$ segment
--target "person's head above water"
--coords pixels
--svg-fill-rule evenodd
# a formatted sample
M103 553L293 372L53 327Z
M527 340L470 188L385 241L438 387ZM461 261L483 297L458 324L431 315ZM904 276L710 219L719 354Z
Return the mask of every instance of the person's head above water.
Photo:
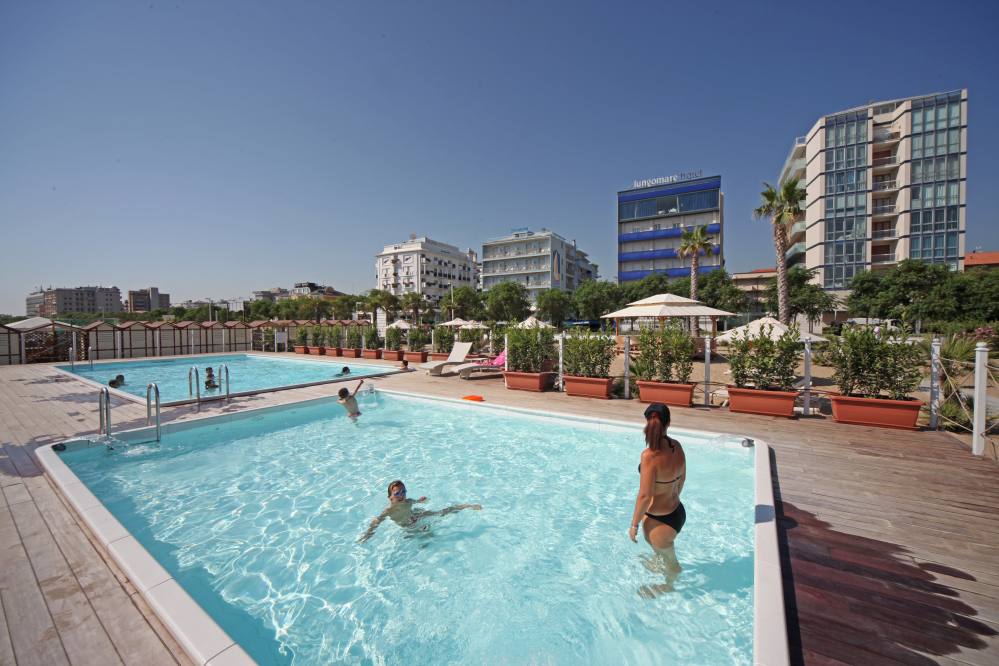
M346 388L341 388L338 392L338 396L342 399L346 399L350 394L348 389Z
M347 366L343 367L340 373L341 374L348 374L351 372L350 371L349 367L345 367Z
M646 442L649 448L654 451L660 450L666 430L670 423L670 410L665 404L656 402L649 405L644 414L647 421L644 431ZM674 447L670 444L671 449Z
M395 480L388 485L388 498L393 502L400 501L406 499L406 489L404 483L400 480Z

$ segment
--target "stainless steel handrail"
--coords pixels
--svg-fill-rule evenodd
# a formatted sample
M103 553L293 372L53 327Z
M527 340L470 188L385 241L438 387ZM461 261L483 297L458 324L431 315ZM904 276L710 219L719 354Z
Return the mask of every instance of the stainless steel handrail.
M160 398L160 393L156 383L150 383L147 387L147 426L151 426L152 412L152 407L150 399L150 390L154 391L155 397L156 415L156 440L158 443L161 439L161 421Z
M87 356L90 363L90 369L93 370L93 366L92 347L88 345L88 352Z
M189 397L195 397L195 389L197 392L197 403L198 409L200 412L200 382L198 370L196 366L192 366L189 370ZM194 374L194 386L192 389L191 376L192 371Z
M99 391L99 420L100 424L99 431L100 435L106 435L110 436L111 432L111 406L109 389L106 386Z
M231 400L229 386L229 371L226 364L220 364L218 368L217 376L221 379L222 375L222 370L225 369L226 404L231 403Z

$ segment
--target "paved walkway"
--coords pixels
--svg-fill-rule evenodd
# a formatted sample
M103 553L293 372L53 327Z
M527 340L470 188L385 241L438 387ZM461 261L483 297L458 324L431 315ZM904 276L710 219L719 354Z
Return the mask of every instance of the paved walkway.
M792 421L733 414L722 408L673 409L674 426L743 434L770 442L792 659L795 664L999 665L999 465L976 458L947 433L912 433L837 424L822 416ZM45 365L0 367L0 662L6 664L190 664L189 660L106 553L35 465L33 449L65 437L97 432L96 392L72 379L62 378ZM446 397L475 394L497 404L642 422L644 406L634 401L607 401L508 391L498 377L464 381L452 376L433 378L417 372L371 380L381 387ZM236 399L231 405L206 406L199 415L186 406L164 410L163 423L329 395L340 387L334 384ZM113 400L113 429L145 425L145 406Z

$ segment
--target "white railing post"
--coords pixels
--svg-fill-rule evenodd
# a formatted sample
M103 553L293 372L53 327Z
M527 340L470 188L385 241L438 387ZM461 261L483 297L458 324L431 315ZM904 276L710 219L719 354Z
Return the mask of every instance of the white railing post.
M27 364L26 355L25 334L20 332L19 337L20 358L21 364Z
M559 337L559 356L558 379L558 391L564 391L564 381L563 377L564 369L564 333L561 333Z
M940 400L941 350L942 346L940 338L933 338L931 346L930 411L930 420L929 427L935 431L937 428Z
M988 374L987 365L989 348L986 342L978 342L975 351L975 377L972 451L974 455L982 456L984 452L987 406L987 394Z
M810 399L811 377L811 360L812 356L811 339L807 337L804 342L804 381L803 386L804 392L803 413L804 417L810 415Z
M624 399L630 399L630 334L625 336L624 381Z
M711 337L705 337L705 362L704 366L705 370L704 391L704 405L709 408L711 404L710 375L711 353Z

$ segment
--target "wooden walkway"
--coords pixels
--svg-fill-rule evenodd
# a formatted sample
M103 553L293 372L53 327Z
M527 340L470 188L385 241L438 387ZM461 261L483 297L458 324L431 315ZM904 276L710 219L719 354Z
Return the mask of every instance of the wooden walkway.
M976 457L949 435L932 431L913 433L838 424L823 416L792 421L733 414L722 408L673 409L674 426L744 434L770 443L792 663L821 666L878 664L999 666L999 465ZM62 380L45 365L0 367L0 612L0 664L186 664L191 663L114 564L36 466L32 454L36 447L70 435L93 433L97 427L96 395L73 380ZM644 406L634 401L603 401L505 390L499 377L465 381L452 376L437 378L412 373L373 380L383 388L447 397L475 394L497 404L642 422ZM205 408L200 416L334 394L338 384L236 399L232 405ZM114 429L145 424L145 407L113 401ZM164 410L164 423L199 417L187 407Z

